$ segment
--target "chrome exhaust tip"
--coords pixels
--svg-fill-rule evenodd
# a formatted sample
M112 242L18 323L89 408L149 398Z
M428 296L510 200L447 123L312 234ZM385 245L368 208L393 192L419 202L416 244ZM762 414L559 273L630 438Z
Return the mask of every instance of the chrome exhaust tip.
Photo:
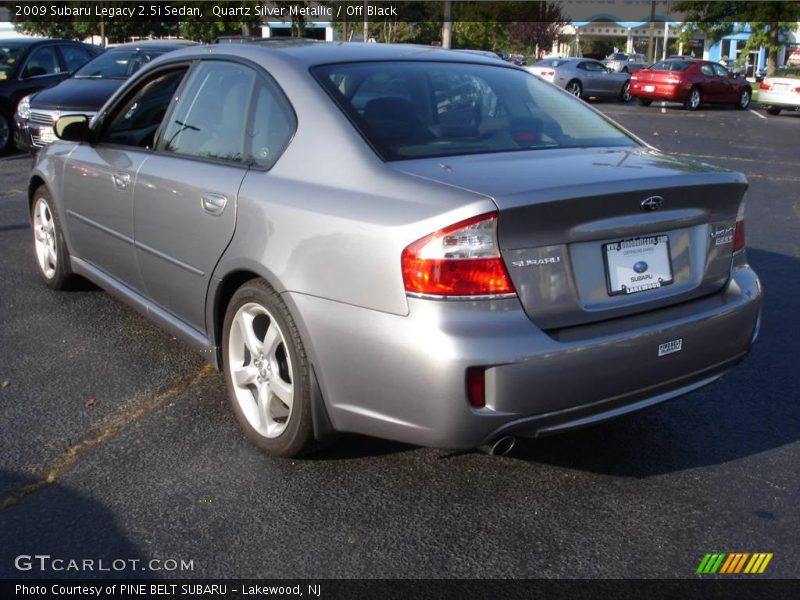
M514 447L517 439L513 436L502 436L486 446L487 453L494 456L504 456L510 453Z

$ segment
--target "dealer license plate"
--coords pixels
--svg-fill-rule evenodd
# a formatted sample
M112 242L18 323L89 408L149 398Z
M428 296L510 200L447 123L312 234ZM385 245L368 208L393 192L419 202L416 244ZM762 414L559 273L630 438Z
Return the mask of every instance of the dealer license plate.
M603 248L606 270L607 288L610 295L632 294L658 288L673 283L670 255L669 240L667 235L654 236L631 239L605 244Z

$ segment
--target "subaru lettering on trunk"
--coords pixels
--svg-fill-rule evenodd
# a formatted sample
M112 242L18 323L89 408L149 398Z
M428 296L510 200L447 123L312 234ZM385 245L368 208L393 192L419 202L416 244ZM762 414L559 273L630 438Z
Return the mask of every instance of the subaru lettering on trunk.
M275 456L298 456L338 432L353 432L428 446L469 449L490 443L507 452L515 436L536 437L594 423L673 398L714 381L747 355L756 334L761 305L761 283L746 259L744 231L745 177L740 173L660 153L570 94L514 66L479 55L408 45L288 42L189 47L161 56L133 75L92 119L70 114L54 124L57 141L38 152L29 183L34 255L45 285L60 290L75 277L85 277L118 296L200 351L224 375L231 408L249 440Z

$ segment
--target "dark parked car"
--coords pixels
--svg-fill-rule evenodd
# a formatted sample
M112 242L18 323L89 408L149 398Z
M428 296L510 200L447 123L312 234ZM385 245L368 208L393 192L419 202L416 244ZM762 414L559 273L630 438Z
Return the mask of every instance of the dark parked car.
M642 105L649 106L653 100L658 100L682 103L687 110L697 110L701 104L730 104L739 109L745 109L749 106L752 93L750 85L746 80L735 76L724 67L714 62L690 59L668 59L632 74L629 88L631 96L637 97Z
M15 143L20 150L34 151L55 140L53 125L58 117L73 114L83 114L91 117L132 74L155 58L173 50L195 44L194 42L179 40L162 41L158 40L133 43L115 46L82 67L71 77L51 88L21 99L15 117Z
M22 38L23 39L0 40L0 152L6 152L13 147L13 116L19 101L27 95L56 85L103 51L100 47L73 41L56 39Z

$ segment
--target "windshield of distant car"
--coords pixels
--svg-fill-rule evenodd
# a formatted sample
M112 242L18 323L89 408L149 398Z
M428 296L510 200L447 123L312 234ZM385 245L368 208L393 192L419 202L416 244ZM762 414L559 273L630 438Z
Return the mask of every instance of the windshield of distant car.
M692 63L688 61L674 60L669 60L656 63L649 68L652 70L678 72L686 70Z
M444 62L405 61L337 64L315 67L312 72L375 150L386 160L394 160L515 151L548 148L617 146L636 146L636 142L620 129L576 99L525 71L501 66Z
M0 80L6 79L14 72L25 49L25 46L3 45L0 48Z
M77 78L126 79L147 63L164 53L164 50L144 50L135 48L131 49L109 50L83 66L73 77Z

